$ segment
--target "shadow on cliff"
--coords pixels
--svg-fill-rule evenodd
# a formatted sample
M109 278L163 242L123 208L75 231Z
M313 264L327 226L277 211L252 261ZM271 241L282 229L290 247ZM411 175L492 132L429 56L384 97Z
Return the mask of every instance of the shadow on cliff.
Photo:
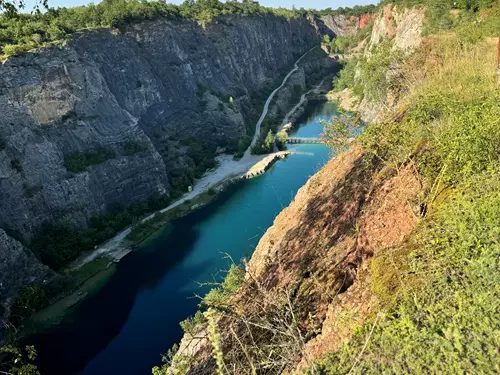
M330 299L332 295L345 292L354 282L356 275L356 270L360 263L363 250L357 246L357 221L363 210L366 199L373 187L372 176L381 166L375 162L369 162L360 155L353 163L352 167L336 183L328 183L329 180L335 181L340 176L328 175L331 171L324 172L322 186L326 189L307 201L307 206L301 216L299 225L287 233L282 243L278 262L272 262L264 273L267 277L265 284L267 288L306 283L308 278L314 275L314 282L311 288L315 290L318 283L324 285L333 293L318 290L314 293L308 293L303 303L309 307L309 311L319 311L318 304L322 305Z

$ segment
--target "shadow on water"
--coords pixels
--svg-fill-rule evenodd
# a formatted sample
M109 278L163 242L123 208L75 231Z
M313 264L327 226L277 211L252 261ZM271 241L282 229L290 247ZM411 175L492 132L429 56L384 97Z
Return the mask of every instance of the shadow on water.
M39 335L29 343L35 345L39 354L37 363L42 373L52 375L78 373L98 353L105 349L108 345L120 332L128 319L139 292L155 288L170 271L183 261L200 236L196 223L207 219L217 207L225 204L231 197L239 186L235 185L220 194L215 201L187 216L178 219L169 224L169 230L164 230L146 242L139 251L133 252L118 263L116 275L95 295L83 301L74 312L60 326ZM165 316L164 319L179 322L186 318L185 309L190 310L189 315L199 302L193 296L193 292L183 288L184 280L173 277L169 277L168 305L175 306L184 305L179 314L171 317ZM183 268L183 272L195 280L208 269L214 269L213 261L207 260L195 265L188 265ZM110 363L110 368L116 368L117 363ZM157 360L161 353L153 353ZM103 369L97 373L106 373ZM53 362L57 357L57 364Z

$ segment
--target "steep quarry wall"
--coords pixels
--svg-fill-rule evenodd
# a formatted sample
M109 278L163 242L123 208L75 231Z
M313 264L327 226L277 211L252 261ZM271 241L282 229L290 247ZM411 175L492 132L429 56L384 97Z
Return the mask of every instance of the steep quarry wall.
M185 147L178 141L191 136L203 141L223 145L246 134L244 116L252 110L250 99L276 80L293 65L294 60L318 41L318 32L314 25L305 19L288 21L280 16L226 17L203 28L194 22L162 19L140 23L120 31L104 29L76 34L64 47L47 49L12 58L0 66L0 193L0 226L26 240L34 237L42 223L62 219L77 226L85 226L90 216L114 205L128 205L155 195L169 193L169 172L193 162L185 155ZM113 156L78 173L69 172L64 165L65 158L77 152L97 151L110 151ZM224 98L233 97L239 109L235 113ZM199 87L205 87L209 90L200 96ZM206 105L214 101L221 105Z
M270 15L222 18L203 27L192 21L169 19L141 22L119 30L103 29L77 33L62 46L43 49L8 59L0 68L0 290L0 317L8 318L10 304L18 291L29 283L41 281L51 274L25 245L38 236L44 223L62 221L78 229L85 228L92 216L118 206L123 207L154 197L171 194L171 175L195 164L183 141L191 136L202 145L223 146L248 134L255 127L248 119L262 109L258 105L263 90L277 85L299 57L319 41L321 21L313 19L288 20ZM80 170L72 171L66 162L77 155L96 159ZM273 112L285 110L293 88L288 87L272 108ZM299 83L303 85L305 72L322 62L315 62L301 68Z

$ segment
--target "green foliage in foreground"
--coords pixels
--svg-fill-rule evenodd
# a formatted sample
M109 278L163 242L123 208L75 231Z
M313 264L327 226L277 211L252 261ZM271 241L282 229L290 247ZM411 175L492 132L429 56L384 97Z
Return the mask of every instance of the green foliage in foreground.
M5 346L0 347L0 356L6 356L6 359L0 362L0 373L8 375L14 374L21 375L40 375L40 374L36 366L31 363L37 358L37 352L33 346L26 346L24 350L8 345Z
M214 288L209 291L202 301L202 305L218 309L222 309L227 306L230 298L234 295L244 282L245 276L245 269L234 264L232 264L224 280L221 285Z
M203 313L199 310L198 309L194 316L188 318L180 323L180 325L184 332L187 333L193 334L195 333L195 329L205 322L207 320L206 319Z
M399 374L403 373L422 374L440 373L445 374L473 373L478 374L496 374L500 372L498 348L500 344L500 328L498 322L498 302L500 298L500 242L500 169L485 172L457 187L456 191L420 231L415 250L410 252L401 266L404 271L397 274L399 287L415 284L418 277L421 287L409 289L401 295L393 307L379 319L364 351L352 374ZM353 340L321 363L322 374L344 374L350 371L363 347L373 326L374 322L358 329ZM391 269L391 260L388 254L382 269Z
M359 140L370 154L396 170L405 165L411 165L422 181L423 193L422 201L429 209L409 243L375 256L372 262L372 291L378 296L383 308L369 323L356 329L350 341L318 363L321 374L435 374L458 374L462 373L495 374L500 373L500 327L498 321L500 293L500 144L500 92L495 71L496 43L480 38L490 33L491 20L487 19L482 23L469 23L469 36L462 32L463 26L457 26L456 33L445 33L429 37L421 48L399 67L403 82L413 82L412 92L404 100L395 116L380 124L370 124ZM495 17L496 8L490 13Z

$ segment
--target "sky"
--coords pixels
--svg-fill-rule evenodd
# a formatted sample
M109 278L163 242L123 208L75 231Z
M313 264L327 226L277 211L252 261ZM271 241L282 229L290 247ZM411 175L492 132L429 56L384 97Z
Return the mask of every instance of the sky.
M318 10L328 8L337 9L335 8L342 7L360 5L365 5L374 3L378 3L378 0L260 0L259 3L264 6L275 7L280 7L291 8L294 4L297 9L303 7L307 9L312 8ZM49 0L49 6L54 7L68 7L82 5L86 5L92 1L86 0ZM26 4L26 11L32 9L37 0L25 0ZM180 4L183 0L174 0L170 3ZM97 3L100 1L96 0L93 3Z

